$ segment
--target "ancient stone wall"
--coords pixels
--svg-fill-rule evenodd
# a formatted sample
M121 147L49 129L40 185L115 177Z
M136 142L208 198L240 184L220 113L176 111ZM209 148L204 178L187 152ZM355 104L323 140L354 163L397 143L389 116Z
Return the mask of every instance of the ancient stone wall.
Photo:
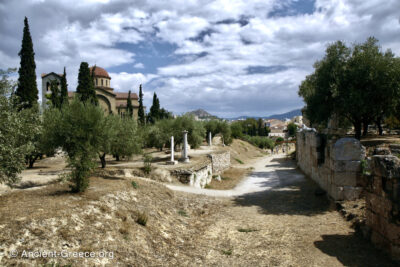
M212 166L212 170L214 174L219 174L230 167L230 152L228 151L223 151L225 152L214 153L209 155L209 157L211 160Z
M326 135L322 135L310 130L311 131L302 131L297 133L296 152L297 163L301 170L315 181L335 200L345 200L358 199L363 189L363 180L361 174L361 160L365 160L365 150L357 139L351 138L329 139Z
M394 259L400 260L400 173L400 161L396 156L388 155L374 155L369 161L369 168L371 172L366 189L366 224L369 230L368 235L373 243L378 247L383 249L390 253Z
M215 153L209 154L206 160L198 163L189 167L183 167L173 170L171 174L176 177L177 177L179 181L185 184L199 188L203 188L211 182L213 174L218 174L230 167L230 152L217 152Z

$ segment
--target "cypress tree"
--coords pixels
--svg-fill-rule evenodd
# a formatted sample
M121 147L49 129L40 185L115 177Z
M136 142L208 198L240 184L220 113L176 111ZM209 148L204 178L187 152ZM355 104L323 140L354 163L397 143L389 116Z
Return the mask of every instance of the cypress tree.
M153 96L153 101L152 105L150 109L148 121L152 123L155 123L156 120L159 119L160 115L160 103L158 98L155 92Z
M131 98L131 91L129 90L127 102L127 113L128 113L131 118L133 114L133 108Z
M142 86L140 83L139 92L139 105L138 116L138 120L140 124L144 125L145 121L145 117L143 103L143 97Z
M68 88L66 76L66 69L64 66L64 71L63 75L61 79L61 86L60 101L60 105L67 104L68 104Z
M19 100L22 105L21 108L29 108L37 105L38 97L38 92L36 80L36 71L35 73L36 66L34 58L34 53L32 39L30 33L27 16L25 17L24 22L22 45L21 49L18 55L20 56L20 66L19 71L18 86L15 94L19 97Z
M93 75L90 74L90 70L87 62L81 62L81 63L78 76L78 83L77 90L76 90L79 97L80 101L84 102L89 101L94 104L98 103L94 86L93 78L95 67L92 70Z
M50 98L51 102L53 107L56 108L60 109L61 107L61 99L59 87L57 80L52 80L50 84L51 93Z

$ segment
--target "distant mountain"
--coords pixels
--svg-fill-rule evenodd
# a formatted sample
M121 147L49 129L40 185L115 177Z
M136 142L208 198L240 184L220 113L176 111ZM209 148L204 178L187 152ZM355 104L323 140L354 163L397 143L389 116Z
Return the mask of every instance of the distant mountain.
M285 118L291 119L296 116L302 116L301 109L297 109L281 114L276 114L265 117L255 116L242 116L234 118L228 118L228 120L244 120L248 118L252 118L259 119L259 118L266 119L275 119L282 120L287 119Z
M295 109L297 110L293 110L286 113L281 114L277 114L266 117L264 118L267 119L276 119L283 120L287 118L291 119L296 116L302 116L301 109Z
M200 119L206 119L217 118L217 117L213 115L202 109L196 109L198 110L191 111L186 114L189 114L194 115L198 117Z

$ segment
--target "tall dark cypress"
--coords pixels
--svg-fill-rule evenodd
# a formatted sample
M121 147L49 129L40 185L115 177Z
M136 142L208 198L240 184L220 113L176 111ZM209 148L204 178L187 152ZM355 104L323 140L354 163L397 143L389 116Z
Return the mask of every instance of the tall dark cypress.
M131 118L133 114L133 108L131 98L131 91L129 90L127 102L127 113L128 113Z
M63 75L61 79L61 86L60 99L61 105L66 104L68 104L68 86L66 76L66 69L64 66L64 71Z
M18 86L15 94L19 97L19 100L22 108L29 108L37 105L38 97L38 92L36 80L36 71L35 73L36 66L34 58L33 42L31 36L27 17L25 17L23 34L22 45L21 49L18 55L20 56L20 66L19 71Z
M160 105L159 100L155 92L153 96L153 101L152 105L150 109L149 116L149 122L154 123L159 119L160 115Z
M80 100L83 102L89 101L94 104L98 103L94 86L94 82L87 62L81 62L81 63L78 76L78 83L77 90L76 90ZM92 70L93 74L94 72L95 66Z
M143 125L145 122L145 116L143 102L143 97L142 86L140 83L139 92L139 102L138 119L139 123Z

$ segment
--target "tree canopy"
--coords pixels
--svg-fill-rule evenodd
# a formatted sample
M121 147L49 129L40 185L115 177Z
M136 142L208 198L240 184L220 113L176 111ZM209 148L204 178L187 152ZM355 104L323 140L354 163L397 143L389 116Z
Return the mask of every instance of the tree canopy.
M399 61L390 50L383 52L379 46L377 38L369 37L366 42L348 47L342 42L338 41L328 46L324 58L314 64L315 71L302 82L299 89L299 95L303 97L306 104L306 115L312 124L326 126L330 117L335 115L341 119L350 121L353 125L355 130L355 137L360 139L363 125L365 130L370 122L376 122L379 126L384 118L394 112L400 92L400 74Z

